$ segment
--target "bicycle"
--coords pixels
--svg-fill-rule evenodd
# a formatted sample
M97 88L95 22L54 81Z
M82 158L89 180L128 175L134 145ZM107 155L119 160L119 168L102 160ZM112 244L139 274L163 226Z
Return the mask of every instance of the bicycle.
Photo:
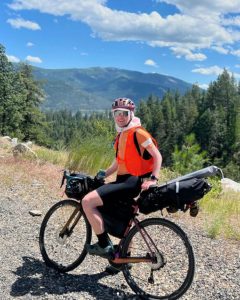
M138 219L139 209L137 201L132 200L131 206L132 210L131 215L123 227L120 219L115 236L120 237L119 244L115 246L115 251L109 261L112 264L121 264L124 277L131 289L142 299L178 299L188 290L192 283L195 271L195 259L192 246L185 232L177 225L171 221L163 218L147 218L141 221ZM45 216L41 224L39 242L41 253L46 265L60 272L68 272L79 266L83 261L87 254L85 245L91 243L92 233L91 227L83 211L81 204L81 200L85 194L99 186L99 182L90 176L81 174L70 174L65 171L63 177L62 185L67 178L66 194L73 199L67 199L59 202L52 206ZM102 215L109 234L115 235L109 229L108 215ZM132 267L128 267L130 263Z

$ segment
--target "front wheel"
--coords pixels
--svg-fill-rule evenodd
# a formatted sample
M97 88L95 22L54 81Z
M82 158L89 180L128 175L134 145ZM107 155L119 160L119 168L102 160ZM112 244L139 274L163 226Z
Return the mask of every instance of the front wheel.
M90 243L92 234L91 227L88 222L85 215L82 210L81 204L74 200L67 199L59 202L52 206L45 216L41 225L39 241L40 249L43 259L47 265L61 272L67 272L72 270L78 266L84 259L87 253L85 249L85 245Z
M195 269L195 262L193 250L189 240L183 230L174 223L168 220L159 218L151 218L138 223L138 226L133 227L127 236L123 246L121 255L125 258L130 251L130 257L138 257L147 258L149 262L144 262L132 263L131 268L126 265L123 271L125 279L134 292L143 299L177 299L183 295L189 288L193 280Z

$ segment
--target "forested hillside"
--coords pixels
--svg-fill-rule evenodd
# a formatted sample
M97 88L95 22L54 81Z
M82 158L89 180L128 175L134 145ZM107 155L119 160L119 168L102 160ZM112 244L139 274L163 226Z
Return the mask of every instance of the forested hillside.
M161 97L150 95L146 101L142 101L138 104L136 115L140 117L144 126L148 129L157 140L161 151L163 155L164 165L174 169L180 173L193 170L205 165L214 164L224 169L226 175L236 180L240 180L240 84L225 70L215 81L211 83L207 91L203 92L198 86L194 86L183 95L176 93L167 92ZM39 83L34 79L31 67L23 64L16 70L6 58L4 47L0 46L0 135L6 135L15 136L23 140L32 140L39 144L56 149L68 148L85 149L89 155L100 156L111 154L114 158L112 144L115 134L115 128L109 111L104 113L94 113L87 115L79 111L74 114L68 110L52 111L45 113L41 112L40 105L44 99L44 93Z

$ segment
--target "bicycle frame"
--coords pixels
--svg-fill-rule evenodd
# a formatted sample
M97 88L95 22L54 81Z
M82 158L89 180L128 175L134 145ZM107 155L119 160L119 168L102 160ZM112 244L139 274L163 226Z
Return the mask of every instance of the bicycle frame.
M140 221L136 218L138 210L138 204L134 205L134 217L131 219L122 239L121 239L119 243L120 248L122 244L124 239L127 235L128 234L133 223L136 227L140 233L147 246L149 250L150 254L149 253L144 257L119 257L119 252L115 253L115 257L112 261L112 262L117 264L130 263L136 263L145 262L149 263L153 262L153 257L154 255L149 243L147 240L149 238L150 242L154 247L157 251L157 248L154 243L152 239L144 228L142 229L139 225Z
M126 237L130 230L133 223L137 228L145 242L149 250L149 253L144 257L119 257L119 252L116 252L114 258L112 262L117 264L130 263L137 263L144 262L149 263L153 262L154 253L153 252L150 246L150 242L153 245L156 250L158 250L157 249L152 239L144 228L142 229L139 225L140 221L137 218L138 206L137 203L134 207L133 217L130 221L122 239L121 239L119 243L120 248L122 244L125 237ZM66 233L69 237L70 236L75 227L82 215L82 212L79 205L79 207L74 210L66 223L63 227L59 234L59 236L63 237ZM71 224L73 220L73 224L71 226ZM77 218L74 220L75 216Z

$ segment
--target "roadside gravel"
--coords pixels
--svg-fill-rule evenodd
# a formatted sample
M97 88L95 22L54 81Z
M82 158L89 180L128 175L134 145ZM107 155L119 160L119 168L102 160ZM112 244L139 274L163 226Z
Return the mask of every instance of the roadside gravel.
M27 171L21 164L14 168L14 172L10 174L13 170L9 166L9 162L2 159L1 163L0 179L2 183L0 187L0 261L1 265L0 282L0 300L18 299L138 299L127 285L122 274L112 276L105 274L106 260L88 256L78 268L67 274L60 274L46 267L39 252L38 239L40 226L44 215L53 203L60 199L57 186L60 180L60 174L58 169L52 170L54 176L52 180L58 183L51 185L48 178L44 174L48 171L40 166L28 169L29 175L26 180ZM227 300L240 300L240 242L220 239L216 240L208 238L201 225L199 220L185 216L174 219L187 233L193 245L196 257L196 275L190 290L180 299L189 300L213 300L220 299ZM42 216L33 217L28 212L33 209L42 211ZM6 181L6 176L11 179Z

